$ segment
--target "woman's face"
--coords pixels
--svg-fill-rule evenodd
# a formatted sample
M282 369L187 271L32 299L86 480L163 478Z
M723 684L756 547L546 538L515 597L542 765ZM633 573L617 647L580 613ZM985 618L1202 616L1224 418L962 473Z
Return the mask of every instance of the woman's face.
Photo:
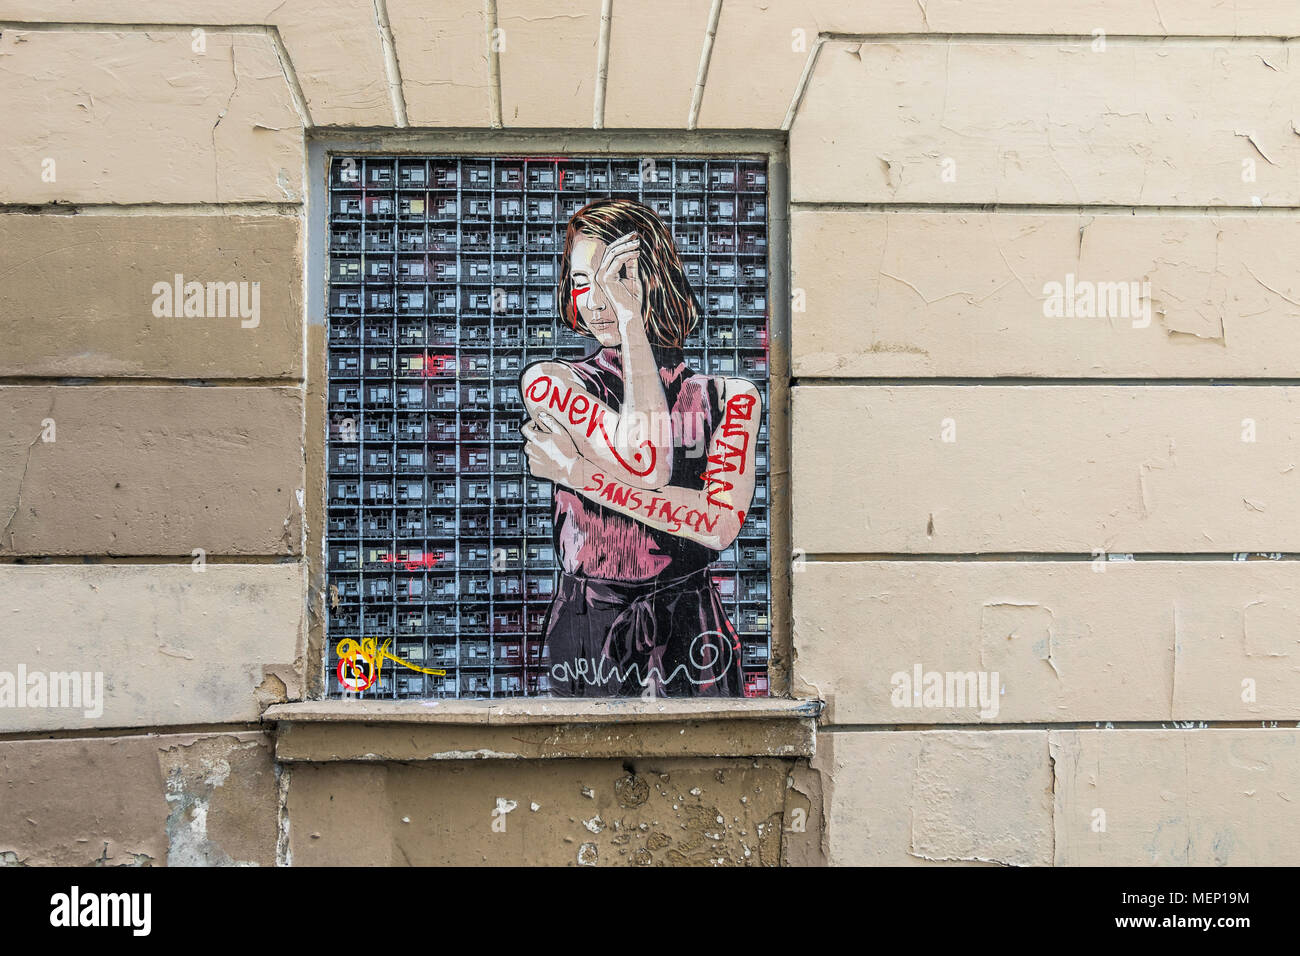
M573 302L572 307L576 307L582 323L588 328L600 344L605 347L618 347L621 343L621 335L612 305L596 280L599 268L606 251L607 243L579 232L573 243L568 266L570 270Z

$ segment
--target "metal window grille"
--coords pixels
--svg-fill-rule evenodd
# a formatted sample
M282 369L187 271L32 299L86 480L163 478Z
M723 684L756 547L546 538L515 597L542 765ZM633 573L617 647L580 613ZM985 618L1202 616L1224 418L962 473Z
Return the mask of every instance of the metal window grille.
M415 666L446 671L445 677L424 674L388 660L363 697L384 699L545 695L549 668L540 629L556 585L550 486L529 476L518 429L525 417L517 379L524 365L548 357L581 358L597 347L559 321L554 289L567 219L586 202L608 196L636 198L654 209L671 230L705 315L685 351L687 363L701 373L743 376L757 384L768 408L767 166L762 159L681 156L646 159L356 155L333 157L330 167L327 506L329 688L331 696L354 696L340 680L339 641L372 639ZM742 534L714 563L713 577L741 640L746 696L767 696L770 610L766 413L757 450L757 488Z

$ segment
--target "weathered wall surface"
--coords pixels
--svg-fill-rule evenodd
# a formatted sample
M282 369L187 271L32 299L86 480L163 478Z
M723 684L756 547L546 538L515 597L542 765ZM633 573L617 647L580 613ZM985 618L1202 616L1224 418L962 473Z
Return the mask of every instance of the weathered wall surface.
M1293 56L1300 19L1291 0L1165 4L806 0L694 0L655 6L596 0L462 0L434 5L407 0L0 0L0 409L0 671L103 672L102 715L76 708L0 708L0 860L16 863L532 862L557 863L1273 864L1299 862L1293 811L1300 674L1296 417L1300 148ZM310 559L320 508L306 466L320 451L315 406L324 317L306 312L305 212L322 198L306 172L308 131L323 128L788 130L790 167L793 692L827 701L813 759L562 760L295 763L278 780L264 707L310 694L319 660ZM258 317L159 308L156 282L258 284Z
M265 704L302 696L305 665L301 604L305 582L300 564L264 565L212 563L201 573L187 565L168 564L0 566L0 607L6 608L5 627L22 649L20 659L32 672L104 672L103 694L91 716L86 705L78 709L17 708L5 712L4 731L85 729L217 724L257 721Z
M25 318L0 327L0 376L291 379L301 374L303 313L299 221L283 216L73 215L7 215L0 222L0 273L10 278L0 290L0 313ZM154 315L154 286L158 281L175 285L176 274L198 281L258 282L259 334L241 324L252 319L206 321Z
M5 863L13 865L273 865L279 829L277 773L268 736L258 732L17 740L0 741L0 783L4 796L4 813L0 815L0 843Z
M789 766L787 761L667 760L629 769L620 761L591 760L434 762L423 764L293 764L288 789L289 849L295 865L779 865Z
M807 553L794 574L795 690L829 702L813 765L829 783L822 850L829 862L1214 865L1294 863L1295 851L1270 836L1292 827L1291 796L1298 690L1297 455L1294 378L1297 370L1296 183L1294 9L1252 3L1250 28L1200 4L1159 25L1134 8L1103 4L929 4L903 38L867 19L835 24L816 58L791 125L792 285L807 311L793 314L793 544Z
M265 706L304 694L305 656L303 301L302 230L304 115L272 31L258 25L264 12L224 5L233 28L212 23L212 4L5 4L0 23L0 83L6 91L0 196L0 501L0 670L48 676L45 705L0 707L0 851L8 863L103 865L275 865L280 834L281 796L271 737L256 726ZM155 284L202 283L201 308L186 314L183 299L161 304ZM51 706L58 675L95 676L74 706ZM307 83L320 100L341 60ZM349 90L333 110L346 114L365 94ZM140 17L154 25L179 17L174 27L131 28Z

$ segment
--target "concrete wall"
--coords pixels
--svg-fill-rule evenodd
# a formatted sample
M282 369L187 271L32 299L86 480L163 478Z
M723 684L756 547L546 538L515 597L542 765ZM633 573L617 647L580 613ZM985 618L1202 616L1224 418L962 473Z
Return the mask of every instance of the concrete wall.
M0 426L0 670L102 671L103 710L0 709L0 859L12 863L470 862L645 863L1294 864L1300 674L1299 342L1300 150L1293 0L1164 4L942 0L676 0L670 3L508 0L0 0ZM792 404L790 613L794 663L773 685L826 701L813 758L734 752L695 723L713 756L622 755L414 762L308 759L276 764L265 707L313 695L320 670L320 492L309 464L319 458L322 322L305 285L307 223L321 198L306 163L312 130L447 128L501 135L547 128L660 131L759 130L788 134ZM156 315L152 286L181 274L188 280L260 283L259 321ZM927 673L991 681L996 707L928 692ZM350 822L373 818L379 838L360 845Z

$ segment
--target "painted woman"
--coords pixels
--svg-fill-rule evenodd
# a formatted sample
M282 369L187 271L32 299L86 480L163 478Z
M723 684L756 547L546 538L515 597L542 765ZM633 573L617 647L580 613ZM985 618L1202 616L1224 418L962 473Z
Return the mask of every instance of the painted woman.
M549 652L551 693L560 696L741 696L740 643L711 577L711 565L739 534L755 490L755 452L762 412L759 389L744 379L702 375L684 364L682 349L701 312L668 229L649 207L629 199L604 199L581 208L567 226L557 297L572 328L596 340L597 349L579 361L543 361L526 367L520 383L530 420L522 427L531 474L554 483L554 540L561 569L556 595L545 619L544 639Z

